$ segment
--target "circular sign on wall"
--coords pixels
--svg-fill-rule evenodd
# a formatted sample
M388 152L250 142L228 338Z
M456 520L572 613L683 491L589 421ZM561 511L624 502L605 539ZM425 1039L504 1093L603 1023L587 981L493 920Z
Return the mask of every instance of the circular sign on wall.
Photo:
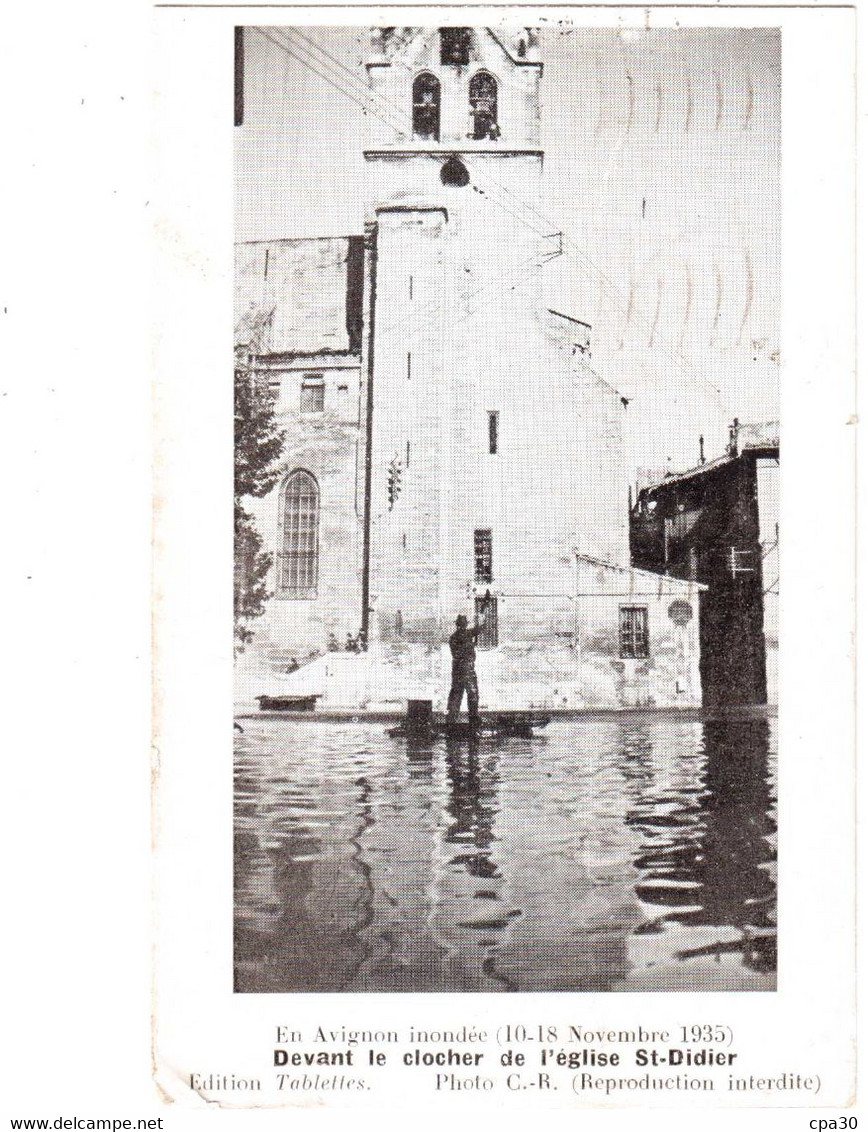
M668 611L668 615L678 626L684 626L693 618L693 609L689 602L682 600L676 600L670 604Z

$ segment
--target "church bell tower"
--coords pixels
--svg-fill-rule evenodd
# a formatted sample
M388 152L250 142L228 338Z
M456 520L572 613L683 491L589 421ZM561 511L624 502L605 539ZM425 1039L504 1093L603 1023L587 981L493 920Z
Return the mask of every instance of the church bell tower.
M577 352L587 327L562 321L555 329L541 294L544 264L558 252L559 238L538 212L542 166L539 95L542 67L534 29L448 28L375 28L367 69L372 96L366 158L372 265L370 357L370 621L372 640L387 648L439 650L460 612L472 618L484 603L490 614L484 646L496 651L503 642L551 639L570 631L573 552L585 508L595 506L590 494L576 492L582 477L578 456L593 444L591 417L583 411ZM560 594L554 604L530 606L524 594ZM601 473L586 460L588 473L597 484Z
M542 71L536 30L449 27L436 29L374 28L367 70L372 94L369 146L365 154L371 174L371 203L374 208L391 203L445 203L459 210L464 202L444 189L468 189L486 192L485 184L527 197L534 190L541 163L539 112L539 87Z

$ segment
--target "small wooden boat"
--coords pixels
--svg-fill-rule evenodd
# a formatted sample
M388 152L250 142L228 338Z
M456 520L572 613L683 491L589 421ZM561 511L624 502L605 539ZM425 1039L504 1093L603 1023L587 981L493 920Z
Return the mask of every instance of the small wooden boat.
M436 738L474 739L482 736L502 738L511 737L532 739L540 737L535 734L536 729L545 727L550 722L550 717L540 712L500 712L485 714L475 726L465 719L450 723L447 719L432 714L422 718L415 717L409 712L401 724L387 730L390 737L403 737L415 739Z

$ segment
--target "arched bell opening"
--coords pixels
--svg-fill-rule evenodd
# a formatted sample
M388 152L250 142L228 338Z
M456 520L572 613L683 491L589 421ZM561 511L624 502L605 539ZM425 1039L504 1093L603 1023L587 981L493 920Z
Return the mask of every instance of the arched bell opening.
M471 137L475 140L495 140L501 135L497 120L498 112L498 102L497 81L488 71L480 71L474 75L469 84L469 98L472 127Z
M440 84L437 78L428 72L423 72L414 79L412 90L413 112L413 136L418 139L439 141L440 133Z

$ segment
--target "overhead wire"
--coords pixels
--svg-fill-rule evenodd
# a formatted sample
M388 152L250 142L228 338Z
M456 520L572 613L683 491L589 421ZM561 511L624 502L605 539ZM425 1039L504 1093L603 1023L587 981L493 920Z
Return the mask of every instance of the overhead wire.
M469 303L479 295L498 283L511 280L522 273L529 279L532 270L539 270L553 259L563 253L563 232L542 232L531 224L512 209L493 198L489 198L497 206L530 229L538 238L548 239L556 235L561 236L561 245L557 252L537 254L523 261L510 271L502 273L470 294L462 296L460 301ZM421 334L430 328L430 324L443 307L434 300L429 306L430 317L427 322L417 316L414 327L408 332L402 318L394 323L378 329L378 335L387 335L398 329L411 345ZM284 51L320 77L324 77L319 70L296 54L297 48L295 44L282 44ZM476 309L471 305L464 315L451 321L450 329L461 324L474 316ZM322 48L321 52L329 57L336 67L347 73L354 82L361 82ZM403 127L388 121L371 108L370 112L391 129L399 130ZM276 46L282 46L274 38L257 29ZM349 93L338 87L348 97L358 105L363 105ZM506 289L514 290L520 285L518 280ZM387 101L379 96L389 110L393 109ZM499 183L489 178L497 188L504 188ZM294 29L286 29L288 35L296 34ZM536 267L523 270L532 262ZM363 96L367 98L369 91L365 89ZM310 52L303 53L312 59ZM541 263L535 263L536 259L541 259Z
M299 49L293 44L286 44L277 40L260 27L254 27L255 31L337 89L367 113L371 113L391 129L400 128L393 122L389 122L370 105L366 105L336 82L333 82L316 67L296 53ZM512 279L526 266L541 258L543 262L536 267L542 267L562 252L555 253L538 253L524 261L510 271L502 273L469 295L461 297L463 302L468 301L504 279ZM519 214L507 206L493 201L504 211L530 228L533 233L543 240L559 233L544 233L533 227L523 220ZM378 333L383 334L399 328L406 334L406 327L395 325L379 328ZM418 325L411 333L414 337L427 328L423 325ZM468 314L455 321L454 325L464 321L474 313L471 309ZM439 308L432 303L431 316L435 316ZM336 66L344 70L343 65L335 61ZM287 34L292 34L295 29L287 29ZM304 52L308 59L312 58L309 52ZM368 93L367 89L362 96L367 98ZM526 274L530 276L530 268Z
M313 43L295 29L288 27L285 31L291 42L285 45L298 61L323 77L310 61L328 69L334 79L336 70L340 72L340 81L350 84L356 84L350 88L355 94L365 98L369 104L363 109L397 132L402 132L405 124L403 111L384 96L368 87L352 71L322 48L316 48L329 62L317 58L309 51L292 42L292 37L299 37L308 43ZM500 207L529 228L539 236L547 238L558 231L541 231L518 213L501 202ZM503 186L492 178L484 177L495 187L507 192ZM512 194L508 194L520 208L524 204ZM552 223L539 216L548 229L553 227ZM373 108L378 104L382 110L382 114ZM390 114L390 121L383 117L383 113ZM354 101L358 101L349 92L344 91ZM306 58L300 58L295 52L301 52Z
M376 97L389 113L400 114L399 110L381 95L364 86L358 78L341 63L322 49L319 50L332 61L331 69L332 78L317 68L331 66L317 58L304 48L300 48L292 42L288 44L277 40L260 27L254 27L253 29L329 84L362 109L365 113L377 118L389 128L398 131L402 129L403 121L397 117L390 121L374 108L373 99ZM493 201L501 209L526 226L541 238L548 238L557 233L542 232L532 225L517 212L501 202ZM333 76L335 69L341 70L340 82L347 82L347 78L357 85L349 91ZM298 34L295 29L285 29L288 36Z
M476 313L475 300L491 288L514 279L512 289L518 287L523 275L529 277L531 270L538 270L553 258L563 253L561 249L553 253L538 252L515 266L510 271L501 273L473 291L462 296L459 301L468 304L468 309L463 315L450 321L450 329L463 323ZM310 54L305 52L309 59L299 58L301 53L295 44L288 45L280 42L261 28L256 28L258 32L267 40L332 86L367 113L372 113L386 124L389 128L398 129L396 125L388 122L371 107L366 93L357 98L340 83L333 81L310 62ZM429 327L433 318L442 308L442 304L435 302L430 304L431 316L426 323L418 317L408 336L405 324L382 327L378 327L378 337L400 328L408 345L412 345ZM501 208L520 222L526 224L539 239L549 239L550 233L542 233L522 219L515 211L501 204ZM536 264L530 269L529 264Z
M529 279L533 269L529 266L534 264L536 269L540 269L559 253L546 255L538 253L522 261L509 272L500 273L493 279L468 294L461 294L458 298L458 304L470 304L482 294L499 284L504 284L503 291L517 289L521 280L517 280L510 288L506 284L517 276ZM387 336L398 330L408 344L418 340L420 335L431 328L433 321L442 309L442 303L437 299L432 299L428 306L428 322L423 311L422 319L414 318L416 324L408 331L402 318L377 330L378 337ZM463 323L477 312L478 308L471 305L464 313L450 322L450 327L454 327Z
M379 93L366 86L358 76L323 48L294 28L275 29L302 40L316 49L321 58L291 40L288 44L271 37L261 26L253 29L291 56L363 110L398 132L404 130L404 112ZM598 284L622 314L629 304L617 286L568 234L563 232L542 232L503 201L491 196L491 202L543 239L559 233L562 239L562 250L572 251L590 274L596 275ZM687 376L706 385L723 409L727 408L720 392L705 375L699 374L675 347L657 332L657 341L679 369ZM473 175L502 193L549 228L555 228L555 224L527 202L519 198L489 174L476 168ZM633 309L632 315L635 321L649 325L651 321ZM393 118L389 121L374 107L378 105ZM319 67L325 68L330 73L324 74ZM399 62L409 74L409 68ZM350 90L340 83L350 84Z
M378 100L387 112L396 115L397 121L385 122L391 129L402 130L404 125L404 114L401 110L382 95L365 86L359 77L322 47L302 34L298 29L288 28L286 33L303 40L314 48L350 81L363 87L367 95ZM622 314L628 309L629 301L614 282L567 233L561 233L564 241L590 273L596 276L596 280ZM701 381L713 394L723 409L727 407L718 388L714 386L708 377L696 371L694 367L684 356L679 348L668 342L657 330L656 339L682 372L687 376ZM489 174L475 169L474 174L501 192L534 216L547 227L556 228L553 222L526 201L519 198ZM633 318L648 329L652 321L638 312L632 311ZM516 213L510 210L502 202L493 201L542 236L542 234ZM411 75L410 69L399 59L398 63ZM380 115L374 115L384 120Z

